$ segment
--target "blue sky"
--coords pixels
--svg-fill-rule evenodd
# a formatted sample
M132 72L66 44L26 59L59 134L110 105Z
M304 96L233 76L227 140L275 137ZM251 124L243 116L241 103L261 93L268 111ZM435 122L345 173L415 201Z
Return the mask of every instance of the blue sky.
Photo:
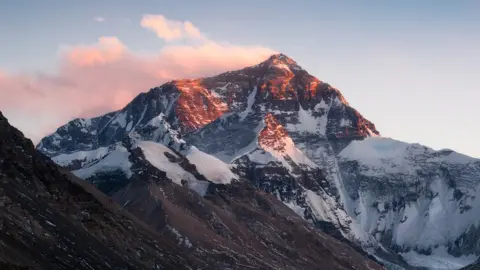
M133 53L155 53L167 43L139 25L144 14L161 14L171 20L190 21L210 39L240 45L257 45L283 52L294 59L312 74L340 89L350 103L366 117L375 123L382 135L410 142L417 142L437 149L449 148L480 158L480 144L475 140L480 129L478 122L480 91L476 77L480 68L480 1L474 1L309 1L128 1L0 0L0 70L12 74L30 74L38 71L54 74L59 70L59 51L67 45L95 44L100 36L117 36ZM26 126L27 120L10 112L16 124ZM50 115L39 117L48 124ZM100 23L93 19L100 16L106 20Z

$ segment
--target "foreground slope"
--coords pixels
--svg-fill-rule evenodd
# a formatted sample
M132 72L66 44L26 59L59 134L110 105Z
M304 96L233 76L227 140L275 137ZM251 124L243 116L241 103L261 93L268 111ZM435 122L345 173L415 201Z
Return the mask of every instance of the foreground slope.
M0 268L5 269L61 269L186 269L195 262L188 255L177 248L175 242L160 237L127 213L123 213L120 208L93 187L67 172L61 173L54 163L35 151L31 141L23 137L22 133L10 126L0 112L0 260Z
M214 164L208 162L198 168L222 168L220 175L229 176L217 178L214 173L203 179L181 173L181 177L167 173L167 178L177 183L185 180L186 185L204 197L210 187L219 184L234 183L233 178L246 179L256 187L273 195L305 220L339 239L351 241L392 267L436 267L442 269L457 269L474 261L480 253L477 212L480 204L477 200L480 166L478 160L449 151L434 151L423 146L407 144L381 137L374 124L366 119L348 103L338 90L312 76L286 55L278 54L257 65L207 78L171 81L138 96L122 110L91 119L75 119L42 140L37 148L79 176L97 184L104 191L113 196L132 182L131 163L116 160L128 147L118 146L125 137L160 143L187 157L193 151L208 157L216 157ZM225 172L226 163L236 177Z

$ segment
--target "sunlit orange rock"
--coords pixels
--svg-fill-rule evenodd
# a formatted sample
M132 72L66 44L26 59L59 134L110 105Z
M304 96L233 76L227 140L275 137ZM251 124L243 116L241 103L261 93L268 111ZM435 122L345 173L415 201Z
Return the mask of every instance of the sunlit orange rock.
M193 131L198 129L215 120L228 110L228 106L224 101L217 97L213 93L203 86L200 79L194 80L184 80L174 81L174 83L180 92L180 94L176 104L175 111L177 116L181 123L181 128L185 131Z
M265 126L260 133L258 138L258 142L261 147L266 150L272 149L280 152L284 152L286 144L284 138L288 137L288 134L286 130L271 113L267 113L264 119Z

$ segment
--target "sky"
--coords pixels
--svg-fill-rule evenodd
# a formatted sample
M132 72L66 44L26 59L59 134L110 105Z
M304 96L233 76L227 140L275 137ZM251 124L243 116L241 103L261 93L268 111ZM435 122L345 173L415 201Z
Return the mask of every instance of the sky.
M477 79L480 65L480 1L406 0L401 1L357 0L310 1L264 0L221 1L113 0L94 1L90 0L0 0L0 109L10 121L35 142L75 117L90 117L121 108L139 93L173 79L206 76L259 63L273 53L280 52L292 58L311 74L339 89L352 106L374 123L382 135L411 143L418 143L437 149L449 148L480 159L480 144L477 140L480 129L480 87Z

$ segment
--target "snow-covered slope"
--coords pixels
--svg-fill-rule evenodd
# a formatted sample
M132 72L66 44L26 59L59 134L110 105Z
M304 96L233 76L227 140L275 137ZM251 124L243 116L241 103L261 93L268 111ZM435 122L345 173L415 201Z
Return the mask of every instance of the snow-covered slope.
M131 155L136 149L141 151L133 154L135 155L142 155L146 161L159 170L166 173L166 177L176 184L181 185L187 184L192 189L201 195L205 195L209 182L223 184L227 184L234 180L238 180L238 176L231 171L230 166L217 158L207 154L199 150L193 146L184 151L184 156L179 152L174 152L175 150L155 141L138 140L139 134L130 134L126 143L125 141L113 144L109 147L100 147L94 150L74 152L70 154L63 154L53 157L54 162L60 165L71 169L74 174L80 178L87 179L95 184L103 186L109 186L117 183L119 186L113 190L107 189L103 189L104 192L108 193L122 187L127 184L132 176L133 165ZM195 166L197 171L203 176L194 175L181 166L182 159Z
M208 182L203 180L198 179L191 173L182 168L178 162L181 157L179 156L166 146L155 142L147 141L141 141L136 144L141 150L148 162L161 171L166 172L166 177L173 181L176 185L183 185L182 181L185 181L190 188L196 191L199 195L204 196L208 187Z
M209 180L215 183L224 184L228 184L233 180L238 178L231 170L230 166L217 158L213 156L207 154L197 149L196 147L192 146L186 154L186 158L188 159L190 163L195 165L198 171L203 175Z
M89 181L97 185L99 189L108 194L121 188L128 183L128 179L132 176L132 164L130 160L131 151L120 142L107 147L102 147L92 150L79 151L66 154L61 154L52 158L53 161L59 165L69 169L77 176L84 179L89 179Z
M429 259L423 258L428 255L436 256L437 267L443 262L445 269L453 269L447 264L464 266L476 260L480 250L477 233L480 228L480 161L448 150L438 151L416 144L409 144L391 139L378 137L353 142L338 155L349 206L344 208L351 214L356 216L353 226L374 236L375 240L387 247L398 251L410 264L420 266L423 262L428 266ZM442 261L437 257L443 257Z
M391 267L437 267L442 263L445 269L459 267L467 264L480 254L478 212L479 161L447 150L437 151L415 144L408 144L381 137L375 126L352 107L338 90L312 76L286 55L278 54L257 65L207 78L173 81L141 94L122 110L91 119L77 119L60 128L52 135L43 139L36 148L76 172L92 168L100 172L108 171L95 181L114 179L109 161L122 152L122 148L127 149L129 162L117 162L118 172L136 171L138 166L149 166L137 160L139 150L149 163L164 173L176 184L187 185L201 194L205 183L229 185L237 181L247 180L276 197L303 218L338 238L346 239L366 250ZM125 143L124 138L130 138L136 143ZM195 166L195 174L185 169Z

